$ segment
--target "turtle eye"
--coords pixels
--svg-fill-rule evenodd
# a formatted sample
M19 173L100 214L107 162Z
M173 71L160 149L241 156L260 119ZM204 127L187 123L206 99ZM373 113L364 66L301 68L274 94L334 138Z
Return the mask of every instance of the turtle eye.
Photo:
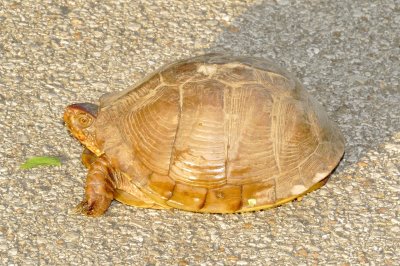
M79 116L78 120L79 124L83 127L86 127L90 125L92 121L92 118L86 114L83 114Z

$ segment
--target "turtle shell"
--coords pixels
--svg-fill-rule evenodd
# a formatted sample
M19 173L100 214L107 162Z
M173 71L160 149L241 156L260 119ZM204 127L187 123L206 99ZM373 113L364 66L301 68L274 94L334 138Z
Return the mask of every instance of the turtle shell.
M166 65L128 90L103 96L100 100L100 107L95 126L97 143L104 153L110 158L113 168L120 172L123 180L117 185L121 191L139 191L162 207L170 207L199 212L228 213L269 208L296 198L320 186L339 162L344 152L344 139L338 128L328 117L325 111L303 88L299 81L291 74L265 59L250 57L209 54Z

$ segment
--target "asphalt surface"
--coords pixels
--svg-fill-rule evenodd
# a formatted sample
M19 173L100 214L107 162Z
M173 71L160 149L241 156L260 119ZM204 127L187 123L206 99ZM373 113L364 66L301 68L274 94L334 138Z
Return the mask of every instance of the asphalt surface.
M24 0L20 1L0 1L0 265L280 265L398 265L400 258L399 172L400 160L400 46L400 5L397 0L367 1L293 1L287 0L241 1L45 1ZM83 197L83 187L86 172L79 159L82 148L68 133L61 121L64 106L72 103L86 101L95 102L103 93L120 90L132 85L146 74L167 62L212 51L270 57L296 74L315 98L325 106L331 118L338 123L346 138L346 155L326 186L296 202L268 211L229 215L198 214L179 211L165 211L138 209L114 202L104 217L94 219L74 214L71 210ZM62 159L62 166L20 170L19 166L27 157L41 155L56 156Z

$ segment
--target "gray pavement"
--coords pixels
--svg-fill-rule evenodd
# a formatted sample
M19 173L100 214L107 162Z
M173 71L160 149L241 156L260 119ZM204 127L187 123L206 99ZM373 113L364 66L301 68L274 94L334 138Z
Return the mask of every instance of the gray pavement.
M208 265L400 265L399 173L400 157L400 61L400 5L398 0L366 1L360 0L292 1L288 0L242 1L38 1L34 0L0 2L0 265ZM82 199L85 170L79 159L82 148L68 133L60 120L66 104L84 101L94 102L104 93L124 89L154 69L169 61L210 51L220 51L270 57L296 74L310 91L327 109L331 118L338 122L346 137L347 144L345 157L326 186L296 202L271 210L245 214L223 215L198 214L179 211L162 211L133 208L114 202L105 216L93 219L73 214L70 209ZM62 166L20 170L19 166L27 157L37 155L57 156L63 159Z

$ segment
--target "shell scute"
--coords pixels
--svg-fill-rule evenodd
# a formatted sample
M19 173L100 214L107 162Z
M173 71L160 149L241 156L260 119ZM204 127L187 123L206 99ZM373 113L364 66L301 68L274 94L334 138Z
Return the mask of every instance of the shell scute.
M243 185L242 190L242 197L243 205L242 210L246 210L248 208L255 208L259 206L271 205L275 203L276 199L275 190L275 181L272 177L269 181L265 181Z
M174 188L173 194L170 199L166 202L168 206L181 209L194 211L198 211L203 207L205 200L207 192L207 188L201 187L195 187L185 184L177 183Z
M158 202L165 203L165 201L169 200L172 196L176 182L167 175L161 175L154 173L149 177L149 181L147 185L144 189L153 199L155 199L159 198Z
M171 157L171 153L173 148L179 117L179 92L177 88L164 87L160 91L151 102L127 113L122 124L123 134L126 142L130 144L135 155L149 168L154 172L164 175L168 175Z
M241 187L236 185L227 185L217 188L209 189L206 197L204 206L202 207L201 211L205 212L216 213L229 213L237 211L241 208L242 203L241 192Z
M177 130L174 146L172 153L169 175L175 180L185 183L189 183L195 186L203 186L210 187L220 185L226 183L225 167L224 115L223 91L219 87L225 85L215 82L209 81L207 82L186 83L182 88L182 105L179 126Z

